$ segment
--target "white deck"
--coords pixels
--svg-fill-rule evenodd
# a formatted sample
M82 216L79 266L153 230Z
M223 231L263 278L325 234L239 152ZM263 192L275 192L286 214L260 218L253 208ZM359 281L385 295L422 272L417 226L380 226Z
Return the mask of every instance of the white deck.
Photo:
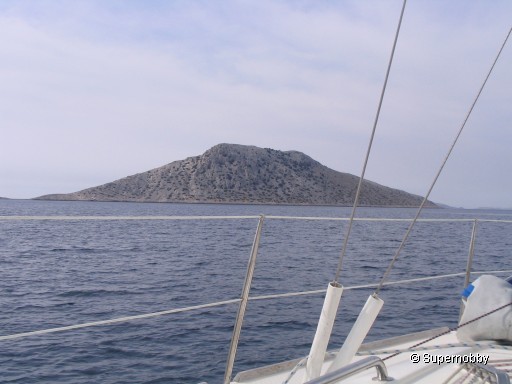
M477 383L485 381L475 379L475 375L470 373L458 363L439 363L426 362L425 359L431 358L435 359L449 357L456 355L466 355L484 359L488 358L487 365L503 371L512 370L512 351L508 346L493 342L483 342L461 345L454 332L450 332L418 347L419 351L405 351L396 356L384 361L389 375L397 383L459 383L468 382ZM384 359L392 354L388 351L405 350L421 341L441 332L446 329L439 329L416 334L404 336L364 345L360 350L360 354L354 358L353 362L363 359L370 353ZM243 372L236 376L233 383L284 383L290 372L301 359ZM339 382L345 383L370 383L376 375L376 368L369 368L368 370ZM305 368L301 367L287 383L294 384L305 383ZM324 362L322 374L326 372L332 360L332 356ZM412 362L412 354L418 355L421 361L416 363Z

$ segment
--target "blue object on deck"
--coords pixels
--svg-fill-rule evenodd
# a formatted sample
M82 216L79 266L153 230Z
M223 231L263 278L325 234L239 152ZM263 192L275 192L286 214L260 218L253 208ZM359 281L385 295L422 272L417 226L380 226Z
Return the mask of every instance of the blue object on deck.
M474 289L474 286L471 284L470 284L461 292L462 297L467 298L469 297Z

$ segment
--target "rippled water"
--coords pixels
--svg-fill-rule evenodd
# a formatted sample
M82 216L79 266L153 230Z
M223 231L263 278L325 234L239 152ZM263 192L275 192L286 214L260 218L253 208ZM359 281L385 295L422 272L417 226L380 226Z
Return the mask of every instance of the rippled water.
M0 273L0 322L3 335L158 311L236 298L240 295L257 220L252 218L223 220L137 221L49 221L0 221L0 255L2 262ZM3 383L177 383L218 382L222 380L237 303L224 306L123 323L0 342L0 375ZM258 295L324 288L333 279L346 222L276 219L266 219L251 294ZM322 302L322 295L250 301L235 365L235 372L306 355L313 337ZM217 205L17 201L0 201L0 215L281 215L347 217L349 208L289 206ZM456 323L463 277L385 288L380 296L387 302L370 335L369 340ZM391 277L395 280L426 275L464 271L471 231L472 222L424 223L418 224ZM346 286L378 282L403 235L407 222L356 222L345 261L341 281ZM509 269L512 223L479 223L474 270ZM345 290L330 347L339 346L371 290ZM511 211L475 211L444 209L426 211L423 218L467 218L512 219ZM415 210L365 208L358 211L360 217L412 218Z

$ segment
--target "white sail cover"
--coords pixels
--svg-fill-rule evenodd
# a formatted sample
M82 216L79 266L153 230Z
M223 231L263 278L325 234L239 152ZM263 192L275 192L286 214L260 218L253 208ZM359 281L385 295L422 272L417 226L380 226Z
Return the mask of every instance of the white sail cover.
M463 293L463 300L465 303L465 309L460 321L459 325L465 323L512 302L512 285L507 281L491 275L483 275L469 285ZM470 324L463 326L457 330L457 336L460 341L501 340L505 340L512 341L512 304L502 309L480 319Z

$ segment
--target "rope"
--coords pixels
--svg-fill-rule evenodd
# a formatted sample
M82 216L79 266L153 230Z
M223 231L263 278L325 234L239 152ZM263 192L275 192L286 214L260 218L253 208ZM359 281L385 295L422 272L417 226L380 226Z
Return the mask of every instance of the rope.
M257 219L261 216L57 216L59 215L51 216L21 216L0 216L0 220L52 220L56 221L65 220L82 220L86 221L91 220L105 221L118 220L122 221L123 220L209 220L232 219Z
M128 321L154 317L170 314L218 306L239 302L241 299L233 299L224 301L193 306L150 313L119 318L112 319L93 322L61 327L47 329L35 331L13 334L12 335L0 336L0 341L16 339L23 337L39 335L64 331L89 327L95 326L106 325Z
M476 367L475 366L471 366L463 377L458 379L454 384L464 384L468 378L470 380L468 384L474 384L476 380L480 379L475 376L474 376L477 371ZM462 367L461 365L461 370L464 369L463 365ZM485 384L485 381L483 381L483 384ZM450 379L452 378L454 377L450 377Z
M309 356L307 356L299 361L295 366L290 372L286 378L282 383L283 384L288 384L289 382L296 373L300 368L306 365L309 358ZM337 352L326 352L324 358L328 358L336 356Z
M164 315L189 311L239 302L241 299L233 299L224 301L206 304L163 311L119 318L75 325L28 332L9 335L4 336L0 336L0 341L30 336L57 332L83 328L94 326L112 324L127 321L153 317ZM292 292L271 295L249 296L248 301L282 298L306 295L323 294L327 291L324 289L310 291ZM434 276L396 281L386 282L385 285L395 285L453 277L465 275L464 271L463 273L458 273ZM360 285L345 287L344 290L352 290L368 288L374 288L375 284ZM500 271L482 271L472 272L472 274L499 273L512 273L512 270L502 270Z
M425 347L413 347L391 350L393 349L380 350L376 350L357 352L356 355L361 356L373 355L384 354L398 354L406 352L418 352L425 351L438 350L446 348L468 347L474 347L491 349L512 350L512 346L496 344L491 342L471 343L462 343L452 343L436 345Z
M326 289L320 289L316 290L295 292L290 292L278 294L265 295L253 296L249 297L249 301L292 297L297 296L302 296L320 294L325 294ZM446 278L463 276L467 273L461 271L460 273L456 273L432 276L417 278L400 280L396 281L391 281L384 283L384 286L398 285L416 282L435 280ZM366 284L344 287L344 291L350 290L354 290L368 288L375 288L376 284L372 283L370 284ZM487 274L512 273L512 270L496 270L494 271L475 271L470 273L476 275Z
M464 367L462 366L464 365L460 365L455 372L454 372L441 384L447 384L461 372ZM456 383L456 384L460 384L460 380L459 379Z
M438 338L451 332L458 330L458 329L475 322L481 319L499 311L507 307L512 305L512 301L508 303L488 312L481 315L473 319L459 325L453 328L431 337L416 344L415 344L409 348L415 348L420 346L428 342ZM397 352L383 359L384 361L397 356L403 352Z
M469 110L448 152L437 173L414 218L404 236L394 256L384 274L375 293L377 296L401 252L409 236L433 189L459 138L484 88L501 54L512 31L511 27L494 61Z
M305 365L307 363L309 356L308 356L299 361L295 366L290 372L288 376L286 378L282 383L283 384L288 384L289 382L299 369Z
M395 51L406 4L406 0L404 0L399 20L387 69L384 83L382 89L378 106L373 126L371 135L366 154L362 171L359 180L349 223L339 260L334 280L337 284L342 267L343 259L346 252L348 241L352 227L353 221L357 207L368 161L380 114L392 64Z
M35 221L39 220L70 221L124 221L139 220L143 221L160 220L210 220L233 219L257 219L261 216L21 216L17 215L9 216L4 216L0 215L0 221ZM350 221L350 217L330 217L308 216L265 216L265 219L281 220L314 221ZM370 217L366 218L353 218L353 221L366 222L410 222L414 219L402 218L375 218ZM474 222L475 219L455 219L419 218L417 222L428 222L435 223L439 222L456 223ZM479 217L478 222L501 223L512 223L512 220L496 219L480 219Z
M491 349L512 350L512 346L501 345L490 342L484 342L466 343L460 342L462 343L452 343L437 345L426 347L412 347L394 350L377 350L358 352L355 354L358 356L363 356L383 354L394 354L396 355L405 352L417 352L422 351L437 350L445 348L468 347L474 347ZM288 384L292 378L300 368L304 367L307 363L309 356L307 356L299 361L289 373L285 380L280 384ZM326 352L326 358L335 357L338 352ZM490 362L512 362L512 359L503 360L489 361ZM452 375L451 379L457 375ZM391 356L382 360L385 360L391 357ZM459 372L462 368L462 365L459 369ZM497 364L493 364L495 367ZM504 365L510 365L509 363Z

